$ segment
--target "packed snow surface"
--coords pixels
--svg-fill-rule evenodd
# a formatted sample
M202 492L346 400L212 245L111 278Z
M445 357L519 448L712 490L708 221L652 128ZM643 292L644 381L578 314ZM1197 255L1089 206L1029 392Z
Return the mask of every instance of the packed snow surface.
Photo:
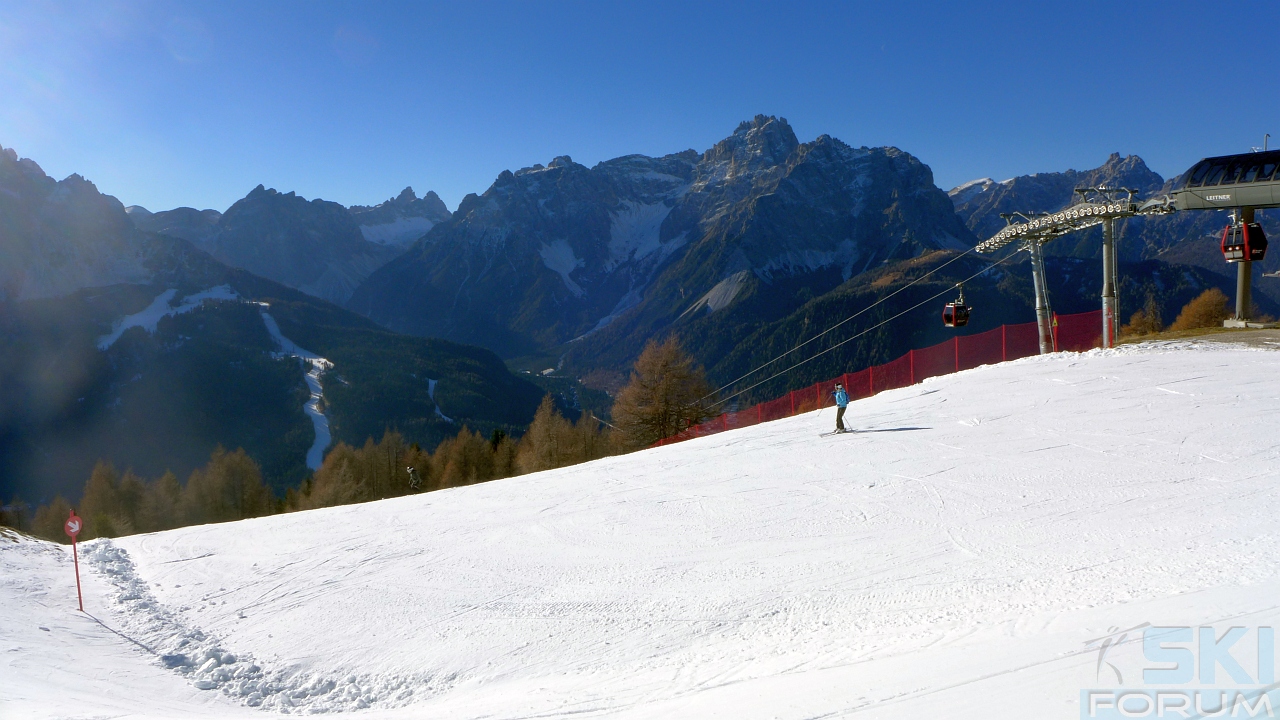
M835 422L829 410L561 470L392 500L82 544L87 615L77 613L69 550L34 541L0 543L0 717L263 717L263 713L361 710L359 718L1079 718L1080 690L1117 683L1099 656L1099 640L1141 625L1276 625L1280 620L1280 531L1279 352L1181 343L1039 357L954 374L852 403L846 419L859 433L819 438ZM1106 658L1135 682L1126 660L1132 639Z

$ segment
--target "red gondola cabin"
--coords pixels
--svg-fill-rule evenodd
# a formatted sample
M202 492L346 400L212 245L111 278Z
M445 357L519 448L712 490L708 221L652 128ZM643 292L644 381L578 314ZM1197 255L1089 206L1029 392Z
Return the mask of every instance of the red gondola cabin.
M1260 224L1255 223L1235 223L1226 227L1223 232L1221 243L1221 249L1225 260L1229 263L1248 261L1261 261L1265 256L1267 241Z

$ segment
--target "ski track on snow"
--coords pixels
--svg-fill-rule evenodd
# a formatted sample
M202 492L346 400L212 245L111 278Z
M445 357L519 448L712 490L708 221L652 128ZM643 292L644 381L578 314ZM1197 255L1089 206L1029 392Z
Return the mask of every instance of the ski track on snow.
M86 607L150 652L125 642L111 678L202 717L237 717L246 703L282 713L363 710L360 717L873 718L1079 718L1079 690L1108 684L1096 676L1097 639L1126 626L1228 623L1271 626L1280 621L1280 536L1272 518L1280 512L1280 443L1272 437L1280 412L1280 353L1189 343L1167 343L1031 358L946 376L852 403L845 422L864 432L817 439L828 419L815 413L556 471L386 501L89 543L82 547L90 589ZM56 636L29 627L66 625L65 604L21 602L21 628L0 623L0 652L11 644L9 671L34 717L59 717L73 712L49 678ZM40 598L41 586L70 582L65 554L42 543L0 544L0 598ZM139 718L174 715L108 688L99 702ZM1132 657L1142 643L1127 642L1108 659ZM86 669L89 683L108 671Z

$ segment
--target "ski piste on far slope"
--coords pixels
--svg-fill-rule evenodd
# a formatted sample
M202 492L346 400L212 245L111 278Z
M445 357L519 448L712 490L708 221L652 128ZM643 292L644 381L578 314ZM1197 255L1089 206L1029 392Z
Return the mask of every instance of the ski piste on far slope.
M852 403L849 413L867 432L846 448L813 437L829 416L812 413L558 470L390 500L84 543L80 548L87 614L78 614L69 549L12 535L0 539L0 716L31 718L103 715L137 718L261 718L261 708L291 713L363 709L360 718L602 717L615 718L972 718L1079 717L1080 690L1117 682L1098 661L1099 639L1136 626L1274 626L1280 622L1280 533L1278 352L1181 343L1040 356L944 376ZM1126 642L1105 658L1132 680L1141 642Z

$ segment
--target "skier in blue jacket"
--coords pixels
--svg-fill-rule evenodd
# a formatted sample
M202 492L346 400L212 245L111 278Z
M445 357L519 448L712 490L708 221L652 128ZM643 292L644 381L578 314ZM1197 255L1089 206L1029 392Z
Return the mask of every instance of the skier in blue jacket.
M848 432L843 422L843 417L846 411L849 400L844 388L841 383L837 383L833 393L837 407L836 422L836 432Z

